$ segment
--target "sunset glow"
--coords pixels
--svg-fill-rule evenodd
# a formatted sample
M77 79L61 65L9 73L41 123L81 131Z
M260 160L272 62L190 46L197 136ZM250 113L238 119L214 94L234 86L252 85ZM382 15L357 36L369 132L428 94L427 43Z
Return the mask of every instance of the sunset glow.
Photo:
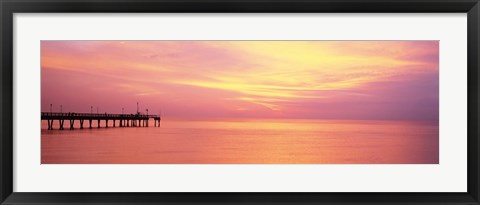
M282 118L368 120L409 120L438 121L439 75L439 41L41 41L42 111L49 111L52 103L56 112L62 104L64 112L90 112L91 106L98 107L101 113L121 113L123 107L126 113L133 113L136 109L136 102L140 102L142 113L148 108L151 114L163 113L164 117L198 119L223 118Z

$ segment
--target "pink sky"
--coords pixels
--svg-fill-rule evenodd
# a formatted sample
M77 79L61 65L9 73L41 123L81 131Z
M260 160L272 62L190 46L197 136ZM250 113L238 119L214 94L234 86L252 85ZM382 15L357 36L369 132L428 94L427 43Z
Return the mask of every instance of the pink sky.
M392 120L438 120L439 80L438 62L439 58L438 41L41 41L42 111L49 111L52 103L54 112L59 112L61 104L64 112L90 112L90 106L99 107L99 113L121 113L124 107L126 113L135 113L137 101L143 113L148 108L150 114L158 114L161 110L164 117L179 118L298 118Z

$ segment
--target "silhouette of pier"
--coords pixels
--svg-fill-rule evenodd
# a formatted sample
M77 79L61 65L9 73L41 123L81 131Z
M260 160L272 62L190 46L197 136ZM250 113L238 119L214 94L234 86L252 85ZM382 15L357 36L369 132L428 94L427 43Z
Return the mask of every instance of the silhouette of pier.
M104 114L82 113L70 113L41 112L41 121L46 120L48 123L48 130L54 130L54 121L59 121L59 130L64 130L65 126L64 125L65 121L69 121L69 127L66 127L71 130L75 129L75 121L79 121L80 129L84 129L84 123L88 123L88 128L91 129L93 121L97 121L97 128L100 128L102 123L100 122L104 121L104 127L107 128L109 127L109 121L113 122L113 127L149 127L149 119L154 118L154 127L160 127L161 116L157 115L151 115L138 113L136 114L110 114L106 113Z

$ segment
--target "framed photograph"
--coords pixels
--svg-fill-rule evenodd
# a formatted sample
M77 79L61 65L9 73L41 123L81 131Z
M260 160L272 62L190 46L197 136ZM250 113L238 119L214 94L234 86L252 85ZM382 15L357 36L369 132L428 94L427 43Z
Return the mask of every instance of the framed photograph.
M1 9L1 138L1 204L331 204L383 203L388 204L479 204L479 132L478 128L479 60L479 0L455 1L451 0L385 1L354 0L328 1L259 0L253 1L182 0L178 1L154 0L141 1L119 0L68 1L58 0L17 1L1 0Z

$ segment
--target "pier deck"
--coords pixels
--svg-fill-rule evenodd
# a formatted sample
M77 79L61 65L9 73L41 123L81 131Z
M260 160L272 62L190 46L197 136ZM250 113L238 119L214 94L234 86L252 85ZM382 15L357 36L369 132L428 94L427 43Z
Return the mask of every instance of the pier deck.
M59 130L64 130L64 122L69 120L69 129L74 130L75 121L78 120L80 125L80 129L84 129L84 122L88 121L89 126L88 128L92 129L92 121L97 121L97 127L100 128L101 126L101 122L105 120L104 127L109 128L109 121L113 121L113 127L117 127L116 125L118 120L118 127L149 127L149 119L154 118L154 127L160 126L161 117L157 115L135 114L111 114L107 113L103 114L83 113L65 113L45 112L41 112L41 121L46 120L48 123L48 130L54 130L53 123L57 119L59 123Z

